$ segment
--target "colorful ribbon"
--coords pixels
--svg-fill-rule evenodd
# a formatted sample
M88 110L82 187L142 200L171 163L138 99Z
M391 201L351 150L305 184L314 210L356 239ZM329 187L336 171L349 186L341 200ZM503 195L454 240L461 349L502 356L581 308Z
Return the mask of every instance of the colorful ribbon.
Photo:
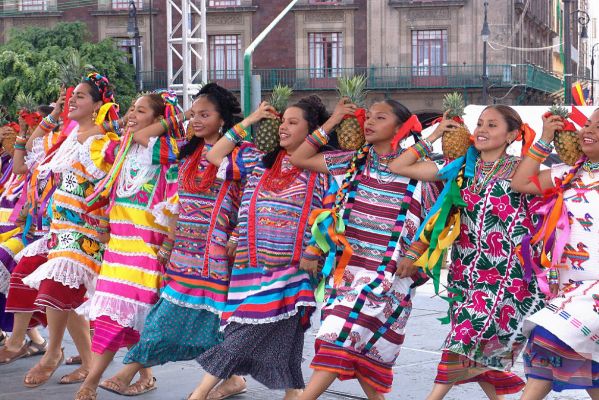
M417 116L413 114L410 118L407 119L397 131L391 142L392 148L394 152L396 152L400 142L412 132L420 133L422 130L422 126Z
M523 143L521 152L521 156L524 157L533 143L536 136L535 131L530 127L528 123L523 123L520 128L516 141L522 141Z

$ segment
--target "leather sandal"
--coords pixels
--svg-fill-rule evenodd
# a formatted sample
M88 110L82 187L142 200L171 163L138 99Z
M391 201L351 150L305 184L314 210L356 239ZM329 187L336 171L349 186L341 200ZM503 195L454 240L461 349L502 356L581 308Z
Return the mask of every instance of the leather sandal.
M150 381L140 379L136 382L125 389L122 395L127 396L137 396L151 391L157 389L156 378L152 377Z
M29 357L33 356L42 355L46 353L47 349L47 340L44 340L44 342L40 344L35 344L32 340L28 340L27 343L27 353L24 357Z
M94 390L88 387L82 387L77 391L75 395L74 400L96 400L97 398L97 392Z
M60 378L59 384L72 384L84 382L89 373L89 371L88 370L81 367L80 367L70 373L65 375Z
M119 380L114 377L107 379L100 383L99 387L110 392L121 395L124 395L125 391L127 390L128 386L127 384Z
M47 366L42 365L40 360L34 367L30 369L24 378L23 385L28 388L34 388L45 384L64 361L64 353L61 349L61 357L59 361L55 365ZM33 382L27 382L33 380Z
M29 347L27 343L24 343L19 350L15 351L11 351L4 345L0 350L0 365L9 364L19 359L27 356L28 352L28 347Z
M82 362L81 357L78 355L74 356L72 356L67 358L65 362L65 365L80 365Z

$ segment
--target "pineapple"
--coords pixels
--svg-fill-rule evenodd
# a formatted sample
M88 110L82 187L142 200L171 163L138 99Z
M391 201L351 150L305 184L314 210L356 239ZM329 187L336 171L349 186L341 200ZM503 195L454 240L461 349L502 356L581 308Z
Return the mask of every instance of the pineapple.
M96 69L90 64L82 65L80 53L76 50L71 51L67 56L64 63L59 65L59 79L64 87L73 87L77 85L85 75L87 70L92 70Z
M471 144L470 137L471 135L467 128L464 124L462 119L464 112L465 103L461 94L455 92L446 95L443 100L443 108L446 113L447 111L447 117L459 123L460 127L454 132L448 132L443 135L442 140L442 149L444 156L450 159L455 159L465 155Z
M266 119L261 121L257 132L254 141L259 150L266 152L269 152L275 149L279 142L279 128L281 124L280 119ZM293 91L289 86L277 84L273 89L269 103L276 109L277 113L282 114L286 108L290 97Z
M358 121L354 116L343 120L336 129L339 144L342 149L347 150L357 150L364 144L365 140L363 131ZM350 77L338 77L337 88L340 97L347 97L351 103L355 104L359 107L363 107L365 101L366 93L365 89L367 81L364 75Z
M573 131L556 131L553 142L554 142L555 149L558 155L563 162L569 165L574 165L578 159L582 156L582 152L578 137L577 132ZM554 105L550 108L549 113L559 116L567 120L569 114L568 110L565 106Z
M18 110L25 110L29 112L33 112L37 110L38 105L31 94L24 94L23 92L19 92L15 98L15 102Z

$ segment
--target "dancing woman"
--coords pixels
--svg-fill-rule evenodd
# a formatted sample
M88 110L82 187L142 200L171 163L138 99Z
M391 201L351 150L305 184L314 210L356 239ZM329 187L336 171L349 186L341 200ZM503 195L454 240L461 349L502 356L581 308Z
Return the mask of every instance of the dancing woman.
M455 185L454 206L460 210L459 234L453 244L447 289L450 294L449 321L452 327L443 345L443 351L434 386L427 399L442 399L455 384L477 381L490 399L503 398L502 394L516 393L523 388L524 382L510 371L526 340L522 328L523 320L544 306L543 296L534 279L528 283L516 250L522 239L532 228L530 204L533 199L516 192L510 188L510 181L520 160L506 153L508 146L526 132L519 115L507 105L488 106L480 115L474 134L474 145L465 157L465 173L445 185ZM445 162L422 161L421 157L431 155L432 144L446 132L458 129L453 121L445 119L428 138L417 143L407 152L391 163L391 170L424 181L439 180L444 171L438 172ZM528 144L533 139L527 134Z
M512 181L512 188L520 192L539 195L544 194L547 201L541 237L555 237L553 244L549 241L543 243L543 249L551 250L543 265L549 269L539 271L539 278L549 285L552 296L547 306L525 320L525 331L529 336L524 356L524 364L527 381L522 400L539 400L545 398L551 390L559 392L572 389L585 389L593 399L599 398L599 280L599 249L596 224L599 218L599 110L595 110L578 135L583 155L573 167L563 164L553 165L550 170L540 171L540 165L549 155L553 148L552 142L556 131L563 129L563 122L556 116L545 116L542 136L529 151L517 170ZM547 224L551 222L548 216L553 213L561 218L553 232Z

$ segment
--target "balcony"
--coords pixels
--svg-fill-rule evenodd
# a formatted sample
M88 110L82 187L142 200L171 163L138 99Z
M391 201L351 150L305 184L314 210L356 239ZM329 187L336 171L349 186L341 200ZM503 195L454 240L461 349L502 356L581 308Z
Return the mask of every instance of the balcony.
M415 67L405 66L395 67L346 68L328 69L254 69L251 73L261 76L262 90L270 91L277 84L285 84L298 91L335 90L337 76L366 75L368 79L367 90L419 90L442 89L471 89L482 88L482 65L461 65L459 66ZM491 88L510 88L514 86L522 86L548 93L553 93L563 89L562 80L537 67L527 64L509 65L488 65L489 84ZM230 70L228 71L209 71L209 80L235 91L240 90L243 70ZM165 87L167 83L165 71L147 71L142 73L145 91Z

